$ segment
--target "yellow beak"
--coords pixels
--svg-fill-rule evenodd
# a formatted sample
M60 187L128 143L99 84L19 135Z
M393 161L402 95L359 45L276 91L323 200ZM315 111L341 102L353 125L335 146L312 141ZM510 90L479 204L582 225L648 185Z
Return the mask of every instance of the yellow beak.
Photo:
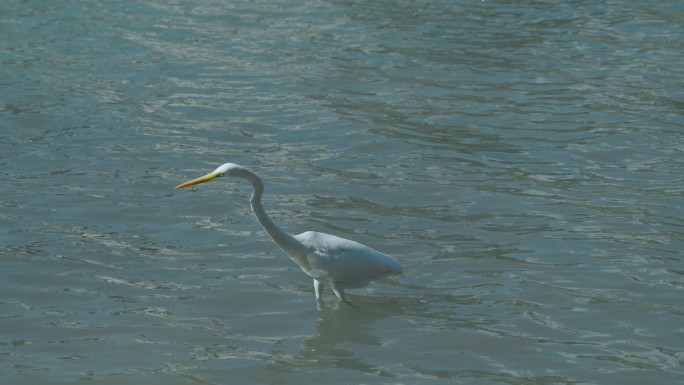
M176 189L183 188L197 184L207 182L219 176L219 174L215 172L211 173L203 176L183 183L175 187Z

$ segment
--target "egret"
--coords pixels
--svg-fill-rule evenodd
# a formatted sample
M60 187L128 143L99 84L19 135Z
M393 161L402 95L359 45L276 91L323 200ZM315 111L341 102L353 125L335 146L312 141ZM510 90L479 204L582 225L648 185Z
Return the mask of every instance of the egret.
M313 281L316 300L321 301L324 284L328 284L336 296L342 301L348 303L345 294L345 290L365 287L372 281L389 275L402 273L402 267L394 258L355 241L320 232L308 231L298 235L291 235L280 228L267 214L262 204L264 186L261 178L251 171L241 166L231 163L226 163L207 175L180 184L176 188L182 188L210 181L219 177L233 177L245 179L251 183L253 191L250 201L253 214L271 238Z

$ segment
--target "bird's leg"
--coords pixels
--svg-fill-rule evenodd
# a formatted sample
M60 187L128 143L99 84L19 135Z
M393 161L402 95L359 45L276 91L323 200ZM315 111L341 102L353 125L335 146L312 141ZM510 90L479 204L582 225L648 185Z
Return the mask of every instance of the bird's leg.
M318 301L322 300L323 283L315 279L312 281L314 282L315 296Z
M331 287L336 296L342 301L352 306L356 307L356 306L346 299L344 289L342 285L335 281L331 281Z
M341 300L345 302L347 302L345 296L344 288L337 282L333 281L331 281L331 287L335 295Z

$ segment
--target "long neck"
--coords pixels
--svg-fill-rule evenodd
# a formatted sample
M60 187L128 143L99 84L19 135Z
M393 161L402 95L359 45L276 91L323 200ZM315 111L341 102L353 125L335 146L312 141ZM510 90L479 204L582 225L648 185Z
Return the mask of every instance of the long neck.
M257 175L246 169L239 175L249 181L253 187L253 193L250 200L252 210L257 219L268 234L281 249L292 258L296 260L305 257L306 250L304 246L291 235L284 231L277 225L273 221L267 214L262 204L262 198L264 190L263 182Z

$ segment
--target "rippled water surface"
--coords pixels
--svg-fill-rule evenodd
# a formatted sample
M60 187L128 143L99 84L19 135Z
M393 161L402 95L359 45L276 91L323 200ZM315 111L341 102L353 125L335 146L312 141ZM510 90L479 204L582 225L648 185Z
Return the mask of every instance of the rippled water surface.
M678 1L639 2L377 1L9 1L0 4L0 263L0 381L4 384L315 384L684 384L684 231L684 90L684 6ZM329 291L324 309L316 310L311 281L278 250L255 221L248 206L249 184L223 180L184 190L173 190L178 183L202 175L228 160L248 167L265 179L265 203L273 218L291 232L322 231L357 240L397 257L404 266L404 274L350 293L356 307L340 306Z

